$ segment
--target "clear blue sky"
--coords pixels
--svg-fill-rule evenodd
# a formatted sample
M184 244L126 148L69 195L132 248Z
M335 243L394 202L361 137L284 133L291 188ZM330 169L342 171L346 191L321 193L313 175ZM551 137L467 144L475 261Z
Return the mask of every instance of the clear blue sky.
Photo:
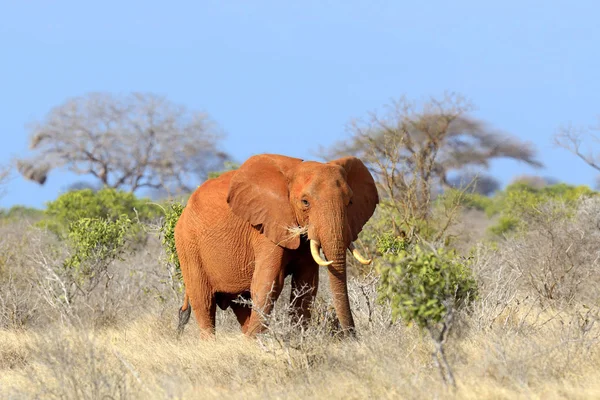
M172 101L209 112L228 134L224 147L240 162L254 153L271 152L310 158L319 145L328 145L345 135L344 127L350 118L363 116L403 94L414 100L455 90L470 98L478 109L475 116L536 145L547 170L536 171L515 162L494 162L491 172L505 183L518 174L536 173L579 184L594 184L594 171L565 151L552 148L551 137L560 124L571 122L578 125L591 125L600 111L599 1L361 1L144 1L0 1L0 165L27 151L26 122L43 118L50 108L70 97L93 91L151 91L167 95ZM19 204L42 206L75 179L67 173L53 172L44 187L16 177L9 183L9 193L0 199L0 206Z

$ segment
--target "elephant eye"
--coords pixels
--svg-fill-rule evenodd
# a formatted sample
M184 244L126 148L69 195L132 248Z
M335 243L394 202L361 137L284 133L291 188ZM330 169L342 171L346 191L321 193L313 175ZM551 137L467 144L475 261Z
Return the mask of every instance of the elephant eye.
M307 207L310 205L309 201L305 199L302 199L301 201L304 206Z

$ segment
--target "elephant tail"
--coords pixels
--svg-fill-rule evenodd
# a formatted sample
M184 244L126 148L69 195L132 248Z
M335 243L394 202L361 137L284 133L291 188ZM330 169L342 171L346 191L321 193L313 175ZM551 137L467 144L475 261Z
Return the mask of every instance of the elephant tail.
M179 310L179 321L177 331L177 337L180 337L183 332L184 327L188 322L190 318L192 308L189 301L189 297L187 292L184 297L184 301L183 304Z

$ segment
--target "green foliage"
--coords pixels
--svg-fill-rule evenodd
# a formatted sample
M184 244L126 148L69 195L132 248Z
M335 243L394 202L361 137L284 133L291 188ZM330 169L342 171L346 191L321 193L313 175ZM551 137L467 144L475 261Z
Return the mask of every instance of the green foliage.
M406 245L413 240L412 232L418 232L421 237L428 238L432 237L439 232L439 221L433 220L425 220L413 218L402 218L402 212L397 209L398 204L382 199L374 214L367 223L361 232L360 239L365 247L373 251L380 248L380 241L393 240L402 240Z
M74 253L64 261L63 266L76 272L77 276L82 279L93 277L97 272L98 266L102 269L116 259L120 259L126 248L126 241L127 235L132 226L132 222L126 215L122 215L115 220L111 220L100 218L82 218L71 224L69 228L68 240Z
M22 219L26 219L33 220L39 219L44 216L44 211L39 209L24 206L20 205L16 205L8 209L0 209L0 219L7 221L13 221Z
M127 250L130 243L127 238L132 227L132 222L125 214L114 220L99 218L82 218L70 224L66 238L71 253L56 270L55 273L65 284L58 294L58 300L65 305L71 306L77 296L88 297L102 281L105 291L108 287L112 278L108 271L109 265L116 260L121 260Z
M133 221L147 222L157 217L159 210L144 199L138 199L134 194L110 188L105 188L96 192L86 189L64 193L55 200L48 203L44 220L40 221L39 225L50 230L62 238L67 236L70 225L83 218L94 219L104 219L115 222L120 216L125 215ZM131 232L139 235L141 230L140 225Z
M223 174L223 173L238 169L240 165L234 162L230 161L225 161L224 164L225 169L221 171L213 171L208 173L208 179L211 179L216 178Z
M373 216L369 219L360 235L362 242L370 248L375 249L378 241L381 236L386 233L395 231L395 227L399 224L399 218L392 207L384 200L380 200L380 203L377 207Z
M381 277L379 288L379 300L390 300L394 320L400 316L404 322L416 324L420 327L430 329L439 323L444 321L450 310L455 310L466 305L477 296L477 286L471 270L467 264L453 250L437 249L425 250L418 244L410 249L398 249L394 247L386 247L390 242L382 241L383 262L378 267Z
M574 186L562 183L553 185L547 186L539 190L540 194L550 197L561 197L569 202L574 202L578 200L583 196L591 196L597 193L587 186L586 185Z
M494 203L494 199L477 193L471 193L465 192L461 193L458 189L450 189L445 192L442 198L450 197L451 198L459 198L460 205L466 208L470 209L474 209L482 211L486 211L492 207Z
M495 200L495 204L490 209L492 215L500 215L497 224L489 228L496 236L524 230L530 221L541 218L552 219L567 218L573 215L576 205L581 198L598 194L586 186L573 186L562 183L553 185L549 185L539 189L533 187L522 182L518 182L507 187Z
M562 183L536 188L526 182L519 181L507 186L504 190L492 197L488 197L473 193L461 193L455 189L448 190L436 200L436 204L440 204L456 198L462 207L485 211L488 217L498 216L497 223L489 228L490 232L498 236L521 231L526 228L528 221L542 214L539 210L552 202L560 206L554 207L554 212L546 210L544 214L549 217L562 217L565 209L573 211L576 204L583 197L596 195L598 193L586 186L574 186Z
M181 272L180 265L176 250L174 233L175 227L185 206L177 202L171 202L165 211L165 217L161 226L160 231L162 238L162 244L165 250L167 257L167 262L174 266L175 272L178 279L181 279Z
M406 238L401 236L397 236L389 232L386 232L377 238L377 248L382 254L395 253L402 251L407 249L408 245Z
M489 227L489 231L494 234L500 236L508 232L515 231L519 225L519 221L517 218L507 215L502 215L498 220L496 224Z

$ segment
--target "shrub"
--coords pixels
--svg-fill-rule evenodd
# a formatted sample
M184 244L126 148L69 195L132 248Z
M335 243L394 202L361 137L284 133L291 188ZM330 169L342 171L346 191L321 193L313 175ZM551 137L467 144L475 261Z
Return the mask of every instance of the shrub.
M100 283L105 283L103 288L106 292L111 282L112 277L108 272L108 266L116 260L121 260L128 247L127 237L132 226L132 221L124 215L113 221L99 218L82 218L70 225L67 239L71 254L63 260L62 264L58 264L53 267L55 276L61 280L61 291L52 291L55 295L54 300L69 312L75 298L79 296L88 297Z
M580 199L598 194L586 186L573 186L561 183L540 188L533 187L523 182L518 182L508 186L504 192L497 196L492 206L488 208L488 215L499 215L498 223L490 227L490 231L498 235L502 235L513 232L525 231L535 221L540 218L556 219L565 216L573 216L577 205ZM554 204L553 211L543 206L546 204ZM541 208L545 208L545 212L541 212Z
M535 185L527 181L518 181L507 186L505 190L492 197L488 197L473 193L462 193L455 189L448 190L441 196L437 200L438 205L451 199L456 198L460 205L468 209L477 209L485 212L488 217L498 216L498 222L488 230L497 235L502 235L523 230L528 218L537 213L541 205L549 201L557 200L567 205L572 209L579 199L597 194L587 186L574 186L562 183L543 186Z
M600 299L600 275L597 270L600 263L600 254L598 250L600 218L600 198L594 197L580 200L573 205L567 203L562 200L552 200L542 204L525 221L525 229L516 237L510 237L502 244L506 251L505 257L509 266L519 272L522 277L520 281L522 290L532 297L533 294L539 299L557 304L579 302L587 304L597 304Z
M107 304L113 301L107 296L113 281L114 274L109 273L109 267L115 260L122 260L130 243L126 240L132 225L131 219L123 215L114 221L97 218L83 218L71 224L64 242L54 246L46 246L41 254L36 252L35 260L40 266L40 273L37 282L46 302L59 312L61 318L74 316L79 303L88 307L87 312L100 312L104 319L113 317L107 314ZM97 291L102 302L94 306L89 301Z
M519 225L519 220L512 216L504 215L499 218L497 223L494 225L489 227L489 231L494 234L500 236L508 232L514 231Z
M143 199L139 199L131 193L109 188L105 188L95 192L90 189L86 189L64 193L55 200L47 203L44 220L40 221L39 225L48 229L64 239L68 233L70 225L83 218L94 219L102 219L110 221L116 221L123 215L127 216L130 220L144 222L150 221L158 216L158 209ZM142 226L135 226L131 233L142 237Z
M174 233L175 227L184 208L183 204L176 202L171 202L167 207L165 211L165 216L162 224L160 228L160 233L162 237L161 241L167 257L167 262L172 270L175 277L179 280L181 280L181 270L176 250Z
M462 191L455 189L450 189L445 191L443 195L439 197L439 200L454 199L458 199L459 204L464 207L468 209L476 209L482 211L488 211L493 205L495 199L476 193L471 193Z
M63 265L66 269L71 270L77 281L81 284L83 280L92 280L102 274L110 263L116 259L120 259L126 248L126 237L133 223L127 216L123 215L114 221L96 218L82 218L71 224L69 231L68 238L73 251L72 255L66 259Z
M7 221L13 221L23 219L31 219L35 220L41 218L43 215L43 211L35 208L20 205L16 205L8 209L4 209L0 210L0 219Z
M405 237L401 236L397 236L389 232L386 232L377 238L377 242L378 250L383 254L387 254L389 253L396 254L401 251L407 249L408 244Z
M364 246L370 251L387 251L391 248L393 243L400 245L400 247L408 245L416 240L416 235L418 232L419 237L430 238L444 234L445 230L443 225L452 220L453 216L446 218L434 218L437 214L427 220L403 217L400 211L398 211L399 203L395 203L385 200L381 200L372 218L368 221L360 235L360 238ZM437 207L447 212L446 204ZM385 243L389 243L391 247L386 247ZM402 246L399 242L403 242Z
M423 328L431 328L442 321L449 312L466 304L476 296L477 287L471 271L468 266L454 251L442 249L424 250L420 245L416 245L409 251L401 250L384 255L385 263L379 268L381 275L380 297L390 300L394 318L400 317L407 323L414 323Z
M423 249L419 243L408 250L404 249L393 251L386 249L379 249L384 253L383 263L378 266L381 277L379 288L379 301L389 301L391 308L393 321L400 317L406 324L415 324L420 328L429 332L436 349L434 355L445 382L455 386L454 378L444 353L444 345L451 327L455 311L465 307L477 296L477 285L470 268L454 251L441 248Z

